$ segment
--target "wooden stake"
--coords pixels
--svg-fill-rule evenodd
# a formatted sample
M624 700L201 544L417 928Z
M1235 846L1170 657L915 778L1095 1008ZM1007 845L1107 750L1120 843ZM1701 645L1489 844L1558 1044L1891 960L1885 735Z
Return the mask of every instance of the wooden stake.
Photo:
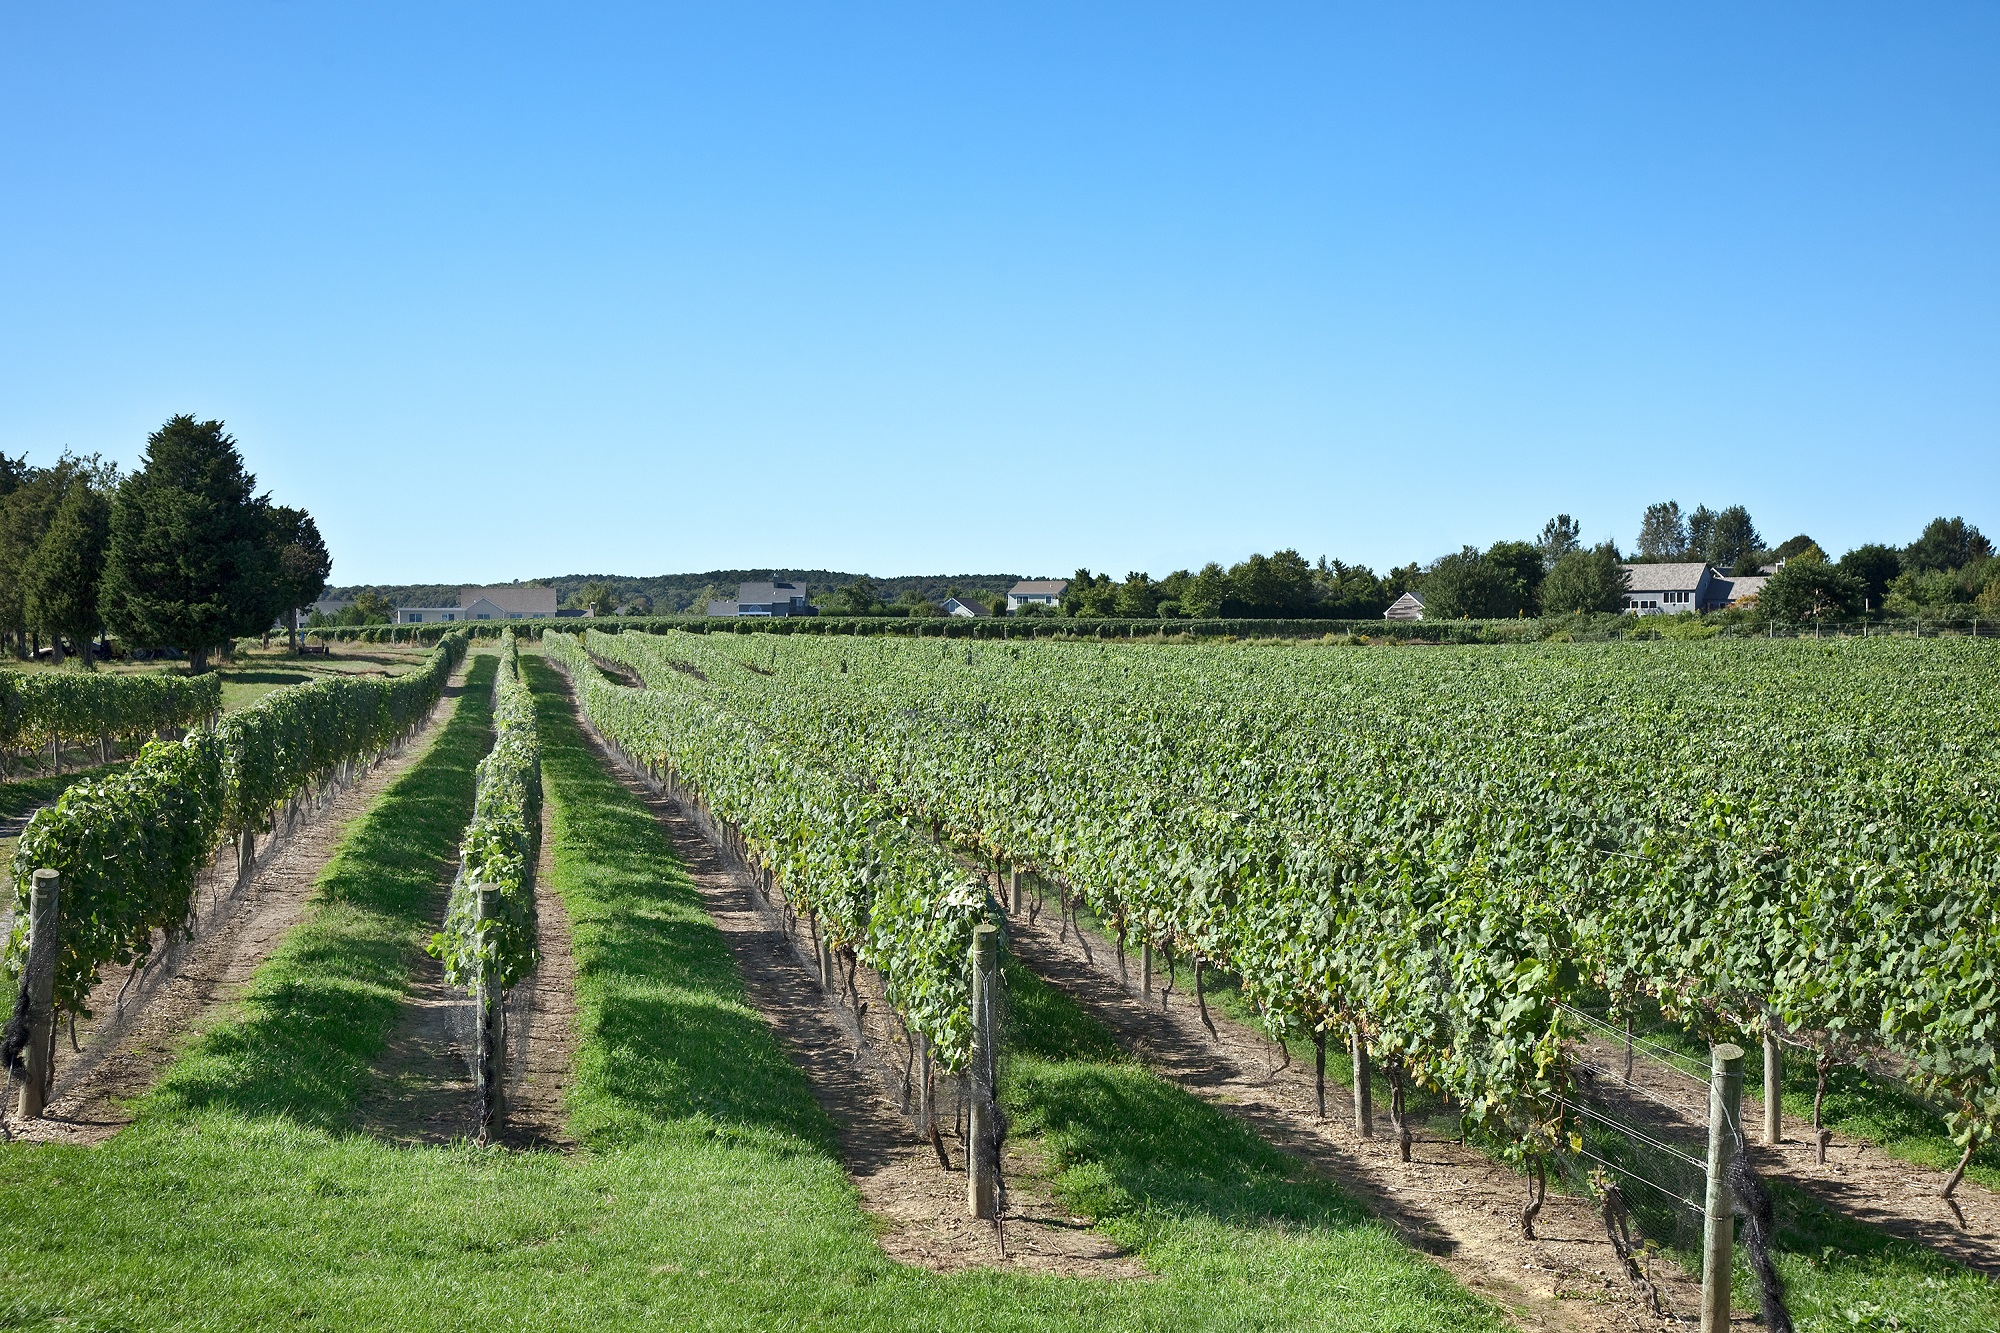
M33 873L30 908L29 953L26 972L29 1006L29 1036L25 1052L26 1074L18 1096L17 1115L25 1120L41 1117L52 1071L52 1045L54 1033L53 990L56 955L59 945L59 916L60 876L54 869L38 869Z
M1725 1043L1712 1049L1711 1099L1705 1200L1701 1316L1701 1333L1727 1333L1730 1322L1730 1290L1734 1226L1727 1174L1741 1127L1742 1047Z
M1763 1040L1764 1070L1764 1141L1771 1146L1782 1142L1782 1071L1780 1043L1773 1023L1767 1018Z
M993 1119L993 1100L997 1053L997 1034L994 1030L998 956L998 929L988 923L977 928L971 948L974 1039L968 1079L971 1094L968 1121L968 1210L973 1218L991 1220L996 1214L998 1159L997 1127Z
M1357 1023L1351 1029L1350 1049L1353 1067L1355 1128L1360 1137L1373 1138L1372 1089L1366 1037Z

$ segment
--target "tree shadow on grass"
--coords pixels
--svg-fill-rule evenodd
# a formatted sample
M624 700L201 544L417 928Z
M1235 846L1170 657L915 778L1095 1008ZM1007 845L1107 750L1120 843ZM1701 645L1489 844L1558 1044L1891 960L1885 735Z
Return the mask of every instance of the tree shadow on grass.
M553 812L554 884L570 914L584 1052L571 1098L571 1131L585 1141L620 1142L682 1124L704 1134L747 1132L777 1151L837 1152L835 1133L801 1075L749 1001L727 946L653 814L607 769L575 721L566 687L556 672L535 658L522 659L537 698L544 773Z
M242 1001L242 1013L206 1032L164 1078L148 1109L155 1116L230 1110L250 1117L281 1114L330 1132L348 1128L372 1059L380 1054L399 1015L410 972L436 918L449 866L472 810L477 764L490 744L490 687L497 659L477 658L442 734L425 757L400 777L351 827L315 886L311 913L259 968Z

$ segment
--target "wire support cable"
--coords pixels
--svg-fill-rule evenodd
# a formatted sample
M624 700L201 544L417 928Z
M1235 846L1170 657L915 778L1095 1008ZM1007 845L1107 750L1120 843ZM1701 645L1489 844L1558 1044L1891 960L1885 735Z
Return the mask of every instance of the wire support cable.
M1681 1149L1662 1141L1616 1119L1570 1099L1557 1096L1554 1100L1634 1141L1674 1157L1695 1170L1707 1173L1706 1161L1691 1156Z
M1637 1033L1629 1034L1599 1018L1562 1001L1558 1001L1556 1007L1608 1033L1621 1044L1629 1041L1636 1048L1644 1048L1651 1059L1692 1080L1706 1085L1710 1074L1705 1069L1698 1072L1687 1067L1695 1062L1693 1058Z
M1707 1116L1704 1110L1673 1102L1640 1084L1624 1078L1622 1074L1587 1060L1579 1059L1578 1066L1610 1079L1666 1109L1701 1124L1706 1125Z
M1627 1167L1604 1158L1586 1148L1581 1150L1570 1150L1576 1155L1587 1159L1636 1183L1644 1185L1671 1200L1687 1208L1699 1217L1706 1212L1703 1205L1687 1198L1676 1191L1635 1172Z

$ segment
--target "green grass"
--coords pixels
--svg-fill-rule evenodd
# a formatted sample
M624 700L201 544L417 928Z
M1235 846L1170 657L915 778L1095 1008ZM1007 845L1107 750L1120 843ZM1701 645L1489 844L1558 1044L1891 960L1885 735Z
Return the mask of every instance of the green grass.
M86 779L103 777L124 767L124 760L110 764L78 769L59 774L41 774L0 783L0 818L18 818L54 801L73 784Z
M888 1260L833 1151L831 1126L745 996L725 946L653 819L586 750L544 666L528 667L542 699L555 888L572 916L582 1048L568 1106L576 1153L393 1147L354 1131L354 1117L439 896L438 857L449 852L471 802L472 767L487 739L483 661L439 744L359 821L321 881L314 912L258 973L242 1010L200 1036L123 1133L98 1149L0 1145L0 1327L84 1329L772 1329L1482 1329L1498 1318L1341 1197L1211 1109L1119 1057L1110 1037L1062 997L1014 971L1015 1049L1004 1096L1018 1125L1041 1136L1062 1198L1137 1250L1159 1278L1122 1282L984 1272L939 1276Z

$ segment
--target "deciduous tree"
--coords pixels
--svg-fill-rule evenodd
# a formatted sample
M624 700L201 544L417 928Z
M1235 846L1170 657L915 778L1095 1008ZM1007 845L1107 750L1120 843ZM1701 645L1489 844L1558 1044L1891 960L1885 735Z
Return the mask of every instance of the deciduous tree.
M323 594L332 565L331 557L311 515L302 509L286 506L275 506L270 511L270 535L276 555L275 592L278 604L277 614L287 624L290 650L296 654L299 647L298 608L314 603Z
M1803 556L1789 560L1767 582L1758 597L1757 605L1764 614L1781 621L1794 622L1819 621L1852 613L1860 608L1863 590L1859 580L1820 559Z
M1901 562L1896 550L1883 544L1864 544L1849 551L1841 557L1837 567L1858 582L1868 607L1879 610L1883 607L1890 584L1900 572Z
M1589 550L1570 551L1558 560L1541 585L1541 604L1543 613L1549 615L1622 611L1629 577L1621 568L1616 547L1607 541Z
M1685 558L1689 551L1690 539L1689 527L1677 502L1672 500L1648 505L1643 516L1637 543L1640 557L1650 561L1673 561Z

